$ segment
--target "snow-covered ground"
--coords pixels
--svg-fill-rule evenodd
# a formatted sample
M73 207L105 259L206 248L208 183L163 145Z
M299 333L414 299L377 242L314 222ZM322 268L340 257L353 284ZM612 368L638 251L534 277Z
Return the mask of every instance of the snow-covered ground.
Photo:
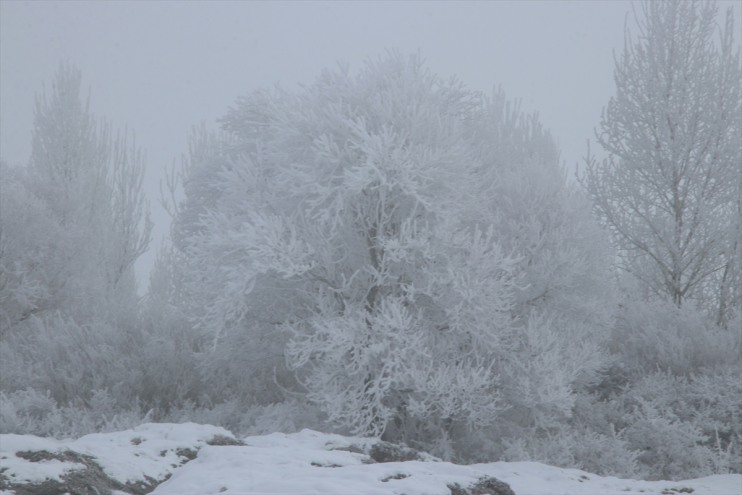
M78 473L78 485L94 478L92 475L80 476L93 462L102 469L101 476L119 483L114 494L145 493L159 483L152 493L177 495L236 494L343 494L451 495L449 484L467 488L486 475L509 484L516 495L652 495L690 493L694 495L742 495L742 475L721 475L686 481L638 481L599 476L573 469L563 469L532 462L505 463L501 462L463 466L439 461L425 454L418 460L400 462L375 462L370 455L376 440L354 437L347 437L307 430L292 434L275 433L238 439L220 427L190 424L145 424L134 429L113 433L88 435L75 440L57 440L25 435L0 435L0 494L8 495L22 485L70 481Z

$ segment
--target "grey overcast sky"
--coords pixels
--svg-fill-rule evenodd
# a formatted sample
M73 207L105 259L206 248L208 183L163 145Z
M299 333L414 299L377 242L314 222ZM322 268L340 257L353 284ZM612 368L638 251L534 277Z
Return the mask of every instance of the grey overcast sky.
M59 62L68 61L82 69L84 86L91 88L92 112L136 131L137 142L147 153L146 191L150 199L156 228L152 246L158 247L168 228L169 220L157 203L157 187L165 169L186 150L186 136L192 125L204 122L212 126L238 96L278 82L287 89L314 79L321 69L345 60L353 68L391 48L406 53L421 52L431 70L445 77L456 74L469 88L487 91L500 85L509 97L521 99L525 111L536 111L560 143L564 162L571 167L584 155L585 144L613 90L613 50L622 50L624 26L632 5L627 1L551 1L409 2L149 1L38 1L0 0L0 157L12 164L25 164L29 155L35 94L50 83ZM155 248L137 264L142 286L153 262ZM736 26L740 26L742 0L720 2L721 10L734 6Z

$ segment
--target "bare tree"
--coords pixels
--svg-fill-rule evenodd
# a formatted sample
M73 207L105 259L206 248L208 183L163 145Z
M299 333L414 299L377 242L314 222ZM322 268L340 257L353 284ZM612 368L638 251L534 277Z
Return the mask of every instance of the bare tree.
M740 153L742 103L739 50L733 42L733 17L730 9L722 29L716 27L717 7L712 1L658 1L643 3L637 14L638 37L626 31L624 53L615 62L616 93L603 113L597 139L608 156L600 162L588 153L586 174L583 179L599 214L612 231L621 251L621 267L641 281L653 294L670 299L680 307L687 299L714 310L718 323L725 324L739 302L739 291L732 288L731 281L738 278L740 269L738 245Z

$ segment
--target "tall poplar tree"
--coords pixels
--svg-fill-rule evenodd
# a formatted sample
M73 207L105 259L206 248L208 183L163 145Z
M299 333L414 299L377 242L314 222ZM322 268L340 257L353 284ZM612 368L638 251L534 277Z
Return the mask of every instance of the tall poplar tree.
M130 140L126 132L114 132L108 122L96 119L89 110L89 98L83 98L81 92L81 71L73 66L61 65L56 75L50 93L37 96L28 182L29 189L46 204L54 220L62 228L64 235L58 242L58 250L65 255L64 266L49 267L51 271L60 272L50 293L56 302L52 307L79 315L92 313L116 304L135 301L136 293L133 264L148 247L151 224L142 190L144 168L143 155Z
M615 73L616 93L605 107L596 139L608 155L603 161L588 157L585 183L599 214L610 228L621 251L620 266L641 281L648 292L669 300L679 306L690 300L709 309L719 324L725 325L740 305L740 178L742 166L742 97L739 47L733 41L733 18L730 10L721 29L717 27L717 6L711 1L646 1L637 16L638 36L626 31L624 53L616 59Z

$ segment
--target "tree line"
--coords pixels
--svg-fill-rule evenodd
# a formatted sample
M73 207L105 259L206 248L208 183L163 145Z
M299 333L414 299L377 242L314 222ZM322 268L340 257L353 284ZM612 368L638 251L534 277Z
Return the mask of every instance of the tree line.
M138 299L132 264L149 246L151 226L142 187L144 161L131 136L92 114L78 68L61 65L50 93L37 97L31 158L25 168L0 164L0 426L3 432L70 435L127 427L145 420L210 422L250 434L306 427L382 437L461 462L535 460L612 475L675 479L741 470L738 411L742 404L739 355L742 345L742 70L730 11L721 27L714 2L643 2L615 67L616 92L604 109L595 137L600 149L589 153L578 186L568 180L554 139L539 121L500 91L487 95L432 73L420 57L391 52L367 62L357 74L344 67L326 71L301 90L262 90L236 100L215 129L194 128L184 160L169 176L167 205L173 219L170 239L160 252L145 299Z

